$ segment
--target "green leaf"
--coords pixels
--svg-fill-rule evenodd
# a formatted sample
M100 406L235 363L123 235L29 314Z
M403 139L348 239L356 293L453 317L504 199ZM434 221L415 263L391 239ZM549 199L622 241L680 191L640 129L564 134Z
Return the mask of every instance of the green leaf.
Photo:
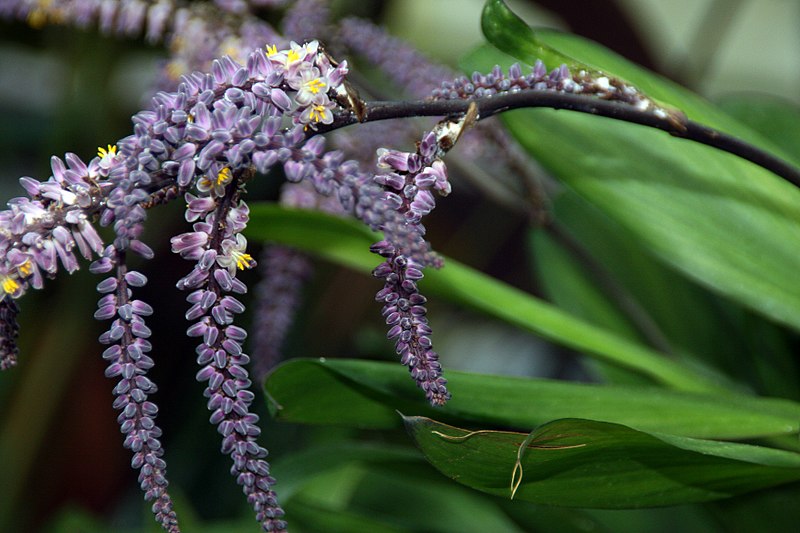
M373 520L375 526L368 528L351 526L347 531L376 531L377 527L403 531L422 531L439 532L520 531L510 520L503 509L503 501L481 495L448 481L426 463L420 453L413 447L399 447L383 443L367 443L350 440L331 444L318 445L280 457L273 464L270 473L280 481L280 496L293 529L302 523L311 531L330 531L314 518L318 513L320 521L333 517L344 521ZM462 512L465 508L471 509L467 516ZM307 512L310 506L314 511L311 516ZM407 513L408 508L416 509L414 513Z
M465 68L488 72L494 64L509 66L512 61L506 59L513 58L531 65L539 58L551 69L565 63L573 70L583 68L590 71L600 71L607 75L622 79L635 86L649 97L659 102L678 108L690 118L742 138L776 154L787 157L777 146L711 104L707 100L670 80L647 70L595 42L579 36L550 29L531 28L507 7L503 0L486 0L481 23L486 39L504 54L490 60L491 51L483 57L484 61L475 61L483 55L481 48L466 60Z
M499 49L523 60L532 65L538 59L552 68L561 64L566 64L572 69L589 67L538 40L531 38L532 32L530 27L508 8L502 0L487 0L484 6L481 21L481 29L486 39Z
M763 169L733 156L640 126L609 119L546 109L533 109L504 114L505 122L522 145L553 174L630 231L637 241L671 267L711 289L781 323L800 329L800 287L792 280L800 265L800 257L791 251L800 248L800 191ZM693 118L773 149L774 146L698 97L685 96L686 91L665 86L662 96L670 96L668 102L687 112L691 109ZM470 68L485 70L506 57L493 55L485 49L466 60ZM650 83L661 86L655 76Z
M800 404L786 400L758 398L741 395L715 395L679 392L658 388L591 385L548 380L477 374L448 370L446 375L453 398L442 408L431 408L404 368L398 363L345 360L301 359L289 361L275 369L266 380L265 391L274 401L270 406L272 414L279 420L300 423L342 425L361 428L386 429L399 427L397 411L425 415L461 424L479 424L497 427L529 428L557 418L588 418L623 424L643 430L706 438L737 439L796 434L800 429Z
M791 363L795 355L785 341L783 332L772 323L710 293L658 262L639 245L629 232L568 189L553 201L552 216L565 231L572 235L607 273L626 297L638 306L639 323L634 323L629 312L624 312L618 303L621 297L602 288L594 274L565 250L564 246L547 231L531 231L532 261L548 296L561 308L581 318L635 340L662 347L665 342L669 350L677 358L689 352L740 380L760 389L765 394L793 398L798 388L797 371ZM645 338L642 333L648 326L658 328ZM759 366L763 372L753 372Z
M769 173L740 160L707 148L665 138L656 132L630 124L610 124L607 120L564 113L557 115L550 110L528 110L507 115L507 123L524 147L562 180L633 233L639 241L665 262L689 277L775 320L800 330L800 287L792 280L800 265L800 257L790 251L800 248L800 192L787 184L773 180Z
M716 103L718 107L747 126L761 134L780 147L795 164L800 164L800 109L789 102L762 94L748 94L728 96Z
M721 390L721 378L708 369L698 372L698 366L688 367L637 344L575 318L552 305L450 259L446 259L446 266L439 270L428 269L422 283L422 292L440 295L455 303L486 313L548 339L631 370L671 387L688 390ZM366 273L377 265L379 258L368 252L369 244L379 240L379 236L362 227L358 222L313 211L281 208L271 204L254 204L251 208L251 223L246 232L249 237L293 246Z
M618 424L578 419L561 419L542 425L534 431L531 443L519 454L522 478L514 499L558 506L615 509L629 509L716 500L800 479L800 454L750 445L701 440L640 431ZM458 482L484 492L502 496L510 496L511 476L518 453L528 434L485 430L465 430L422 417L405 417L406 427L430 462L445 475Z

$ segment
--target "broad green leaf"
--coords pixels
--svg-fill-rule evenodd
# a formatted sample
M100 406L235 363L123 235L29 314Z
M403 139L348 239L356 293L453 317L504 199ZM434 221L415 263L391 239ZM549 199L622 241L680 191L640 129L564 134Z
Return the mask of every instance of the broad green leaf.
M601 359L634 371L673 388L703 391L720 390L723 379L709 369L700 369L700 365L687 366L576 318L541 300L450 259L446 259L446 267L439 270L428 269L422 282L423 292L440 295L455 303L473 308L548 339ZM249 237L293 246L364 272L370 272L379 259L368 252L369 245L380 238L353 220L335 217L314 211L281 208L271 204L256 204L251 207L251 223L246 232Z
M675 353L687 352L713 358L734 350L741 342L736 335L730 335L731 324L724 319L716 302L710 301L707 292L656 261L634 240L629 232L572 192L567 191L554 200L553 215L566 231L570 232L626 293L628 297L632 298L658 327ZM588 297L590 301L600 298L613 307L596 316L610 317L612 312L626 324L609 328L631 336L632 322L609 299L588 272L572 256L562 257L567 252L547 232L539 231L533 237L534 250L533 259L537 262L538 272L549 289L565 296L561 298L553 293L559 306L589 320L591 314L580 310L579 298L569 295L569 283L588 286L577 296ZM564 281L557 279L565 271L572 271L572 275ZM555 268L548 263L550 256L558 262ZM642 339L639 332L631 338Z
M273 416L280 420L299 423L341 425L363 428L386 429L399 427L397 411L434 417L460 424L479 424L497 427L528 428L558 418L588 418L623 424L642 430L705 438L736 439L795 434L800 430L800 405L792 401L727 394L715 395L679 392L650 387L625 387L581 384L550 380L486 375L447 370L445 374L453 397L445 407L431 408L404 368L398 363L351 360L300 359L287 362L275 369L266 381L265 386Z
M633 233L639 241L665 262L689 277L775 320L800 330L800 287L792 280L800 265L800 257L791 250L800 249L800 193L790 186L771 180L767 172L732 157L706 148L666 138L651 130L629 124L611 124L608 120L546 110L528 110L508 115L507 123L526 149L562 180Z
M682 272L780 322L800 328L800 294L788 273L796 271L798 259L788 252L799 244L800 193L770 173L731 156L656 134L640 127L563 113L534 110L510 115L508 122L519 140L553 172L596 205L629 228L655 253ZM689 117L738 136L780 155L777 147L692 93L636 66L596 44L574 36L545 31L533 31L518 20L504 30L502 25L484 21L483 28L493 28L486 36L506 52L531 63L535 46L549 46L566 56L578 58L590 66L629 80L649 95L685 111ZM489 0L483 17L505 21L515 18L501 0ZM469 67L484 71L508 56L498 56L495 61L485 49L466 60Z
M349 463L379 464L384 463L399 465L406 468L415 463L420 463L420 457L415 451L408 448L385 444L380 445L364 442L344 441L315 446L287 455L282 455L271 462L271 475L280 480L280 493L282 501L287 502L302 490L304 486L312 482L314 477L319 474Z
M729 154L669 136L642 126L576 113L533 108L505 114L504 119L520 143L552 173L631 232L637 241L667 264L700 283L776 321L800 329L800 287L792 281L800 265L800 256L792 252L800 247L800 191L763 169ZM486 49L466 60L471 68L484 71L496 62ZM707 103L695 104L697 119L709 123L723 115Z
M315 533L321 531L328 533L348 533L356 531L366 531L378 533L412 533L409 529L389 525L371 516L366 516L346 510L336 509L331 509L316 502L299 498L285 506L286 515L292 531L298 531L302 533Z
M668 351L677 357L690 353L754 387L763 394L795 398L800 388L794 352L787 343L785 332L770 322L708 292L657 261L640 246L629 232L568 189L554 200L552 212L555 220L574 237L612 279L622 296L605 289L594 274L547 231L532 231L532 259L548 296L560 307L579 317L633 339L660 347L666 342ZM631 312L622 308L618 303L624 296L638 307L638 322L634 325Z
M615 509L628 509L717 500L800 479L800 454L757 446L695 439L640 431L618 424L579 419L563 419L547 423L534 430L530 444L520 449L529 434L484 430L468 430L450 426L425 417L405 417L406 427L430 462L445 475L472 488L495 495L510 496L511 478L518 456L522 477L514 499L561 506Z

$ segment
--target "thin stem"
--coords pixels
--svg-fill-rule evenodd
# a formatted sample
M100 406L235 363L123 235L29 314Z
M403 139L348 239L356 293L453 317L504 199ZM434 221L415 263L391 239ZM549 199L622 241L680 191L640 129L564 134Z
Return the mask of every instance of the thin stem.
M772 172L800 188L800 169L769 153L742 140L691 120L677 113L665 113L660 116L650 111L639 110L629 105L582 95L537 91L521 91L514 93L496 94L485 98L451 100L396 102L379 101L366 103L361 122L366 122L416 116L447 116L464 114L472 101L478 105L479 118L483 119L512 109L543 107L568 110L597 115L660 129L674 136L707 145L730 153L747 160ZM323 133L357 123L358 119L352 111L337 115L331 124L319 126L315 134Z

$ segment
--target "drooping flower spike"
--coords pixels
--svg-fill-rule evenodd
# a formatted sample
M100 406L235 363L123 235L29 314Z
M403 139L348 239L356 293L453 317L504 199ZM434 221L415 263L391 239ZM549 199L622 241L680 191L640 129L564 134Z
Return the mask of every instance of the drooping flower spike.
M287 166L287 173L321 146L320 141L306 142L306 132L326 117L305 111L312 106L337 107L332 97L348 69L345 63L334 66L313 41L268 55L264 48L251 53L245 66L227 58L214 63L211 74L196 73L184 78L176 93L158 93L151 108L134 116L134 134L102 150L87 165L73 154L52 161L53 176L43 184L27 177L20 181L30 196L9 201L9 210L0 213L0 277L3 303L2 354L3 368L14 364L16 300L30 287L39 288L62 267L70 273L79 267L76 251L87 259L96 258L89 270L112 274L97 285L101 296L95 317L112 322L100 340L108 346L103 356L108 362L107 375L118 379L115 404L127 447L134 453L132 465L140 471L140 482L159 522L168 531L178 531L167 488L166 473L159 438L162 431L153 423L158 409L148 398L157 388L145 375L153 363L145 318L153 309L133 295L135 289L147 283L144 275L127 267L130 252L149 259L154 252L140 240L147 207L169 200L185 190L188 220L195 220L195 233L175 239L173 248L200 265L180 282L180 287L193 289L188 317L195 322L191 335L203 328L199 357L204 369L197 378L208 381L212 420L224 435L223 449L233 457L233 471L266 530L284 530L264 459L266 452L255 444L257 417L246 412L252 397L244 368L248 358L240 351L245 331L229 323L232 315L242 311L241 303L226 292L246 290L234 273L254 264L241 234L248 217L246 204L237 200L241 176L267 171L278 162ZM314 185L332 192L343 186L351 196L353 189L339 172ZM114 226L114 242L104 244L95 228L96 223ZM294 175L298 181L316 176L317 170ZM226 326L215 337L209 321ZM313 98L295 98L304 88L313 93ZM204 298L195 302L198 287L205 285ZM220 372L211 376L211 363Z

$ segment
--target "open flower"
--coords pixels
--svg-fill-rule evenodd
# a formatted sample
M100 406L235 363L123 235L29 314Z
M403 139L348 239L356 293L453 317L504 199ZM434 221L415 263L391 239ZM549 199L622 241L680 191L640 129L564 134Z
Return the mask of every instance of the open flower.
M197 188L200 192L209 193L213 196L217 197L221 197L225 195L225 188L231 181L233 177L231 170L227 167L223 167L218 173L216 179L212 179L207 176L203 176L197 180Z
M241 233L235 235L235 240L230 238L223 241L221 245L222 250L222 254L216 257L217 263L224 268L227 268L231 276L235 276L236 270L242 270L252 268L257 264L251 255L245 252L247 245L246 239Z
M296 102L301 106L305 106L313 103L320 104L326 103L328 99L326 95L329 85L328 81L326 76L322 76L318 68L309 66L309 67L299 69L296 76L292 76L286 80L290 87L298 91L295 97Z

